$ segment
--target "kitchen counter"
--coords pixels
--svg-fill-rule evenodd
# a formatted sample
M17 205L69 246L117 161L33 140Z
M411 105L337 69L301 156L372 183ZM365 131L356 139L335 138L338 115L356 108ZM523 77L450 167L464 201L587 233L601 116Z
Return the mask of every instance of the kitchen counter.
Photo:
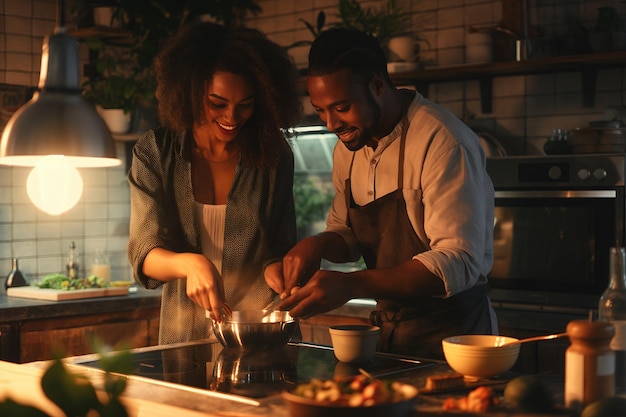
M264 416L288 417L286 407L279 393L260 398L253 398L221 393L204 389L182 386L174 382L149 381L130 377L124 393L131 415L144 416L153 416L166 415L161 413L149 414L147 410L155 410L154 402L158 403L170 412L175 409L175 415L182 417L191 417L196 415L241 417ZM419 396L415 416L425 417L432 416L450 416L519 417L546 417L547 415L538 414L518 413L500 408L481 414L442 411L441 406L444 399L451 396L458 397L466 395L469 390L460 392ZM428 360L425 366L383 377L383 379L392 379L411 384L419 388L424 386L426 378L431 375L452 372L445 362ZM71 371L86 373L97 388L101 385L101 371L83 366L76 366L75 363L97 359L95 354L66 359ZM562 401L563 380L551 380L557 402ZM23 369L27 368L33 373L36 368L39 372L47 365L47 361L20 365ZM552 417L574 417L574 413L561 409L548 415ZM493 386L497 393L501 396L506 379ZM207 363L205 379L215 379L211 367ZM155 351L157 346L133 350L137 352ZM336 367L343 365L334 360L327 365ZM0 376L0 399L3 397L2 377ZM6 374L0 361L0 375ZM510 373L509 378L516 375Z
M160 307L161 290L147 290L143 288L130 287L136 289L136 292L131 292L127 295L122 296L91 298L75 300L55 301L38 300L14 297L8 297L4 291L0 291L0 324L22 320L32 320L44 318L63 317L86 314L104 313L131 310L135 308Z
M53 349L58 346L68 357L92 352L91 347L94 337L112 346L128 341L133 348L154 345L158 342L158 329L161 295L160 290L149 290L131 287L134 291L127 295L59 301L51 301L12 297L8 297L4 291L0 291L0 360L16 362L28 362L53 358Z

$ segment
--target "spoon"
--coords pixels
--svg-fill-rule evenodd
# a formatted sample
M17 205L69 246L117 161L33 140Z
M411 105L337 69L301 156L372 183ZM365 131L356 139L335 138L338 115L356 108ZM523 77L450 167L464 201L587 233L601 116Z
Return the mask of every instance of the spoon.
M372 381L376 381L378 379L375 377L371 374L362 368L359 368L358 371L363 375Z
M273 312L278 311L276 307L280 301L281 301L279 297L277 296L270 305L269 305L264 309L263 310L263 314L261 318L261 320L262 320L271 315Z
M549 340L563 337L567 336L567 333L557 333L559 334L554 334L539 336L532 337L521 339L515 341L507 342L501 345L500 346L500 347L513 345L529 342L545 340Z

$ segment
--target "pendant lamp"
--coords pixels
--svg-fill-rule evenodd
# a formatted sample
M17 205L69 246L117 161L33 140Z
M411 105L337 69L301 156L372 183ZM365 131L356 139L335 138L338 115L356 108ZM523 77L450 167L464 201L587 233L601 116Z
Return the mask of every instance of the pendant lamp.
M76 180L77 168L100 167L108 167L120 165L122 161L116 157L115 145L111 133L93 106L82 96L79 84L79 56L78 41L65 33L64 20L64 1L59 1L56 31L44 39L42 50L41 68L38 90L30 101L18 109L8 121L0 141L0 164L16 166L39 167L38 180L29 178L29 188L50 195L34 198L29 194L31 201L41 209L52 214L58 214L69 209L77 203L76 190L67 189L79 187ZM41 201L51 201L70 194L67 204L49 210L42 206ZM74 178L70 181L52 181L55 166L58 167L58 178ZM51 186L62 186L63 190L51 190ZM82 194L82 180L79 173L80 188ZM34 184L38 181L47 181L48 183ZM30 176L35 175L34 169Z

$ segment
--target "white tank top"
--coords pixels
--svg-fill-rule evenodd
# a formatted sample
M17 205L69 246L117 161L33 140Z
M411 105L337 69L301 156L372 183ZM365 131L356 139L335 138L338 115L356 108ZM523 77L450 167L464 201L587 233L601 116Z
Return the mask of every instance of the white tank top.
M224 244L224 235L225 223L226 205L213 205L196 202L196 206L200 215L202 225L201 230L201 245L203 254L213 263L220 274L222 273L222 259Z

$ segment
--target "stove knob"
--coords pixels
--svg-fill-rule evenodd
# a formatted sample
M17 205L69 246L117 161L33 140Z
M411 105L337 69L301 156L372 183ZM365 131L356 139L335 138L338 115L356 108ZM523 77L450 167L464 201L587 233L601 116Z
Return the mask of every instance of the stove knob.
M588 179L591 175L591 174L590 170L586 168L583 168L578 171L578 175L579 179L584 180Z
M547 173L549 178L552 180L557 180L561 178L562 173L561 169L557 166L553 166L549 168L548 173Z
M593 171L593 175L595 179L600 180L605 179L607 176L607 172L605 169L601 168L598 168Z

